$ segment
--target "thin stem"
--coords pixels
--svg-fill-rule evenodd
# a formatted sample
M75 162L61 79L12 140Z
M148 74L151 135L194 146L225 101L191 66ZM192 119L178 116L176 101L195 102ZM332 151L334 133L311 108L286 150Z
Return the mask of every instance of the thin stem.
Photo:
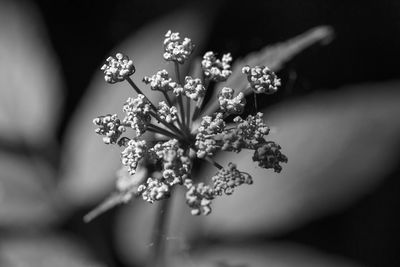
M257 97L256 93L253 93L254 100L255 112L257 112L258 108Z
M179 141L180 137L176 135L175 134L170 132L155 125L149 125L147 129L147 130L152 132L161 134L167 136L171 138L178 139Z
M219 169L223 169L223 166L214 161L213 159L207 156L207 157L204 158L204 159L213 165L217 168Z
M160 208L157 214L156 219L155 225L152 238L152 254L151 259L148 266L151 267L160 267L165 266L165 250L166 232L168 224L167 223L170 205L170 199L165 199L161 201Z
M150 111L149 113L159 122L161 123L168 128L177 135L183 137L181 138L185 138L185 136L180 133L182 133L175 125L171 124L168 123L163 120L155 113Z
M185 113L183 103L182 95L179 95L178 98L178 103L180 110L181 116L181 120L183 129L181 130L185 131ZM181 80L179 69L179 64L178 62L174 62L175 72L176 74L176 78L178 82L182 87L183 85L183 84Z
M196 104L196 106L192 117L192 121L194 121L198 117L202 107L204 100L205 96L201 96L198 100ZM202 81L204 86L206 90L206 92L208 91L209 81L209 79L204 78L204 76L203 74Z
M169 106L170 107L174 106L173 105L171 100L167 93L168 92L166 92L162 90L162 92Z
M143 94L143 93L137 85L132 81L130 77L127 77L126 79L128 82L137 93L138 94L140 94L144 96L145 98L149 103L151 107L154 111L157 111L157 109L155 105L149 100L145 94Z
M186 100L187 101L186 104L186 119L187 119L186 123L187 127L191 128L190 127L190 112L191 107L190 105L191 99L187 97Z

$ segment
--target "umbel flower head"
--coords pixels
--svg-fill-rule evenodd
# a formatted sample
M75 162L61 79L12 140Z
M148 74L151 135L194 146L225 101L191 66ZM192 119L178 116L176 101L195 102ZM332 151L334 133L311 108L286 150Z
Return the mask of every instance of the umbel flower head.
M266 66L245 66L242 70L249 83L245 88L222 88L216 99L210 99L217 103L219 108L213 114L205 114L202 109L202 104L207 92L210 81L217 82L226 81L232 73L231 68L232 57L228 52L219 60L214 52L206 52L200 65L203 73L200 77L187 76L180 79L179 66L188 60L194 48L191 39L181 38L178 33L168 31L163 42L163 58L175 65L175 73L173 78L166 70L161 70L154 74L143 78L143 82L150 88L142 90L129 78L135 71L132 60L119 52L115 58L109 57L102 68L107 82L112 83L127 81L136 92L135 96L130 96L122 107L125 117L120 120L116 114L100 116L93 121L97 128L96 133L103 136L104 144L116 144L122 147L121 160L123 171L118 171L117 191L121 196L121 202L127 202L133 196L140 196L146 201L153 203L170 197L175 187L180 186L186 190L186 202L193 215L210 214L212 210L212 199L222 195L230 195L243 184L253 184L253 179L249 173L237 169L236 164L230 163L223 167L212 158L220 151L239 153L244 149L253 150L252 160L260 167L280 172L282 168L281 164L287 162L286 156L281 153L281 146L267 139L270 130L264 122L262 113L251 114L246 117L242 116L246 103L245 96L246 92L270 94L276 92L280 84L280 79ZM194 163L203 162L215 168L215 175L205 180L199 181L192 173ZM135 176L139 165L152 165L150 175L138 180ZM151 102L145 95L148 90L157 90L165 99L156 104ZM230 124L226 120L229 115L235 115ZM144 134L148 132L154 135Z

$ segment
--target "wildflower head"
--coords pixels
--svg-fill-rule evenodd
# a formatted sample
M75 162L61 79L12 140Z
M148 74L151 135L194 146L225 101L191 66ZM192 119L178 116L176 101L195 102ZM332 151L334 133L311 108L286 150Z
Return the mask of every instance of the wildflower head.
M200 97L204 97L206 91L200 79L198 78L195 79L189 76L186 76L185 79L185 84L183 88L183 91L186 96L187 97L197 102Z
M127 167L127 169L130 175L132 175L136 173L136 169L140 160L146 155L147 151L147 145L145 140L142 140L132 139L127 142L127 146L125 148L121 153L122 164Z
M161 119L168 123L172 123L176 121L177 119L177 115L178 111L176 107L175 106L169 107L165 101L160 101L162 102L159 102L158 112Z
M135 71L135 68L132 60L130 60L128 56L124 55L121 53L117 53L115 57L115 58L111 56L106 59L106 63L100 69L104 71L105 76L104 78L106 82L113 84L114 83L123 81L128 77L132 75Z
M164 59L168 61L173 61L182 64L188 59L192 52L194 48L194 46L191 41L191 39L185 37L182 41L181 39L178 32L173 33L170 29L165 35L164 44Z
M150 84L150 89L155 90L166 92L173 91L177 88L180 87L176 82L172 81L172 78L170 78L168 72L165 70L160 70L155 74L150 77L147 77L147 76L143 78L143 82L146 84Z
M212 210L211 207L211 200L214 199L214 193L213 188L203 183L193 184L192 180L185 180L185 187L187 188L186 197L186 202L191 209L191 215L198 215L202 214L206 215L210 214Z
M160 179L149 177L146 182L138 187L138 191L144 200L149 202L152 203L169 197L170 191L170 187L161 180Z
M257 94L261 93L268 94L272 94L276 92L281 84L280 80L272 70L267 67L263 66L258 66L252 67L246 66L242 68L242 72L247 75L247 80L249 81L250 87Z
M253 182L252 177L248 174L237 170L236 164L228 163L228 168L224 169L224 168L219 170L216 175L212 177L214 194L217 195L222 195L224 192L227 196L233 193L235 188L245 183L248 184L252 184Z
M144 96L140 94L135 98L128 98L126 102L123 107L123 111L127 114L126 115L123 121L125 125L128 125L136 131L136 136L140 136L146 131L147 127L151 120L150 111L150 105Z
M145 201L152 203L169 197L174 187L181 186L186 190L186 201L193 215L207 214L211 213L212 199L224 194L231 195L241 184L250 184L254 181L248 172L239 171L234 163L230 163L225 168L213 159L215 154L221 151L240 153L242 149L254 150L252 159L260 167L281 172L281 164L288 160L281 152L281 147L273 142L266 140L270 130L264 122L262 113L251 114L244 118L238 116L228 123L224 120L231 114L241 115L246 105L244 90L225 87L220 91L216 99L210 99L218 104L216 113L206 114L202 109L202 104L211 81L216 82L226 81L231 74L231 57L229 53L218 59L213 52L207 52L204 56L201 65L203 72L202 78L187 76L180 82L179 66L187 60L193 50L193 44L189 38L180 39L179 33L168 31L164 41L164 59L175 62L175 74L173 79L166 70L160 70L156 74L142 78L144 83L152 90L159 91L165 99L155 105L131 79L126 78L135 71L131 60L121 54L107 59L108 64L103 66L107 82L114 83L126 79L138 95L128 98L123 107L125 117L121 120L115 115L100 116L94 120L97 133L103 136L104 143L122 146L121 161L124 170L118 173L117 193L122 195L118 198L124 202L139 194ZM247 76L254 93L272 93L276 90L280 82L276 75L266 67L246 67L242 69ZM209 179L200 182L192 175L193 165L200 160L217 168L215 175ZM134 179L139 164L152 165L153 177L143 176ZM143 139L145 132L157 133L159 135ZM134 136L123 136L133 130Z
M221 60L217 58L214 52L210 51L204 54L203 59L201 63L204 75L207 79L217 82L219 82L226 81L232 73L231 69L231 65L232 58L230 54L231 53L225 54L223 55Z
M219 106L220 106L220 110L228 115L231 114L240 114L243 112L246 102L244 94L241 91L235 98L234 95L234 90L230 88L227 87L223 87L218 96Z
M266 142L255 149L253 157L253 160L257 162L260 167L266 168L270 168L274 169L275 172L281 172L282 168L281 163L286 163L287 161L287 157L281 153L280 149L282 148L277 144L273 142Z
M104 143L109 144L115 144L119 138L126 129L121 123L116 114L113 115L109 114L108 115L96 117L93 121L93 123L99 127L94 131L98 134L104 136L103 139Z

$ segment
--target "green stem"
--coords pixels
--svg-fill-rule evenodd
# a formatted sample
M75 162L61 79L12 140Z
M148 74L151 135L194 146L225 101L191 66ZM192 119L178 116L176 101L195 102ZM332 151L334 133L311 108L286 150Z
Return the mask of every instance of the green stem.
M182 128L183 126L182 131L185 131L186 133L185 118L185 113L183 104L183 100L182 95L179 95L178 98L178 103L180 110L181 116ZM181 80L179 69L179 64L178 62L174 62L175 71L176 75L176 78L178 82L181 86L184 86Z
M204 158L204 159L213 165L217 168L219 169L223 169L223 166L214 161L213 159L207 156L207 157Z
M130 77L127 77L126 79L128 82L137 93L138 94L140 94L144 96L146 100L147 101L148 101L151 107L154 111L157 111L157 109L155 105L149 100L145 94L143 94L143 93L137 85L132 81Z
M155 113L150 111L149 113L159 122L161 123L168 128L177 135L183 138L186 136L182 135L182 131L178 129L175 125L171 124L168 123L163 120Z
M186 120L187 118L186 124L189 130L190 126L190 113L191 109L190 111L191 107L190 105L191 100L192 99L188 98L185 100L187 101L186 104Z
M160 208L157 214L152 239L152 253L148 267L165 267L165 249L166 233L168 225L167 223L170 205L170 199L165 199L160 202Z
M147 130L152 132L161 134L169 137L172 138L179 140L180 138L179 136L175 135L176 134L170 132L155 125L149 125L147 129Z
M201 96L198 100L196 104L196 106L194 112L192 116L192 121L194 121L199 116L204 100L205 96ZM203 77L203 84L206 90L204 91L208 92L209 80Z
M255 115L257 113L258 107L257 97L256 93L253 92L254 101L255 111Z
M169 106L170 107L174 106L173 105L171 100L167 93L168 92L166 92L162 90L162 92Z

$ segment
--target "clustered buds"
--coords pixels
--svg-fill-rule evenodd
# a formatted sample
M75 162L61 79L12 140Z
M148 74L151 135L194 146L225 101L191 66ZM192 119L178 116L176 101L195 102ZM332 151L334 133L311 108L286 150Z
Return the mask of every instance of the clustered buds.
M177 83L172 81L172 78L170 78L168 72L165 70L160 70L155 74L150 77L147 77L147 76L143 78L143 82L146 84L150 84L150 89L155 90L166 92L173 91L177 88L180 87Z
M118 82L124 81L127 77L131 76L135 71L135 68L132 60L130 60L128 56L124 55L121 53L117 53L115 57L115 58L111 56L106 59L106 64L104 64L100 69L104 71L105 77L105 81L112 84Z
M214 199L214 193L211 187L201 182L197 184L193 184L193 180L186 180L185 185L187 189L186 196L186 202L191 209L191 215L198 215L202 214L207 215L211 213L211 200Z
M183 90L184 94L189 98L195 101L198 101L199 98L205 96L205 91L206 91L201 81L201 79L197 78L195 79L189 76L186 76L185 79L185 84Z
M116 114L113 115L109 114L104 116L100 116L94 119L93 122L96 125L100 127L95 130L97 134L105 136L103 138L104 143L109 144L115 144L119 138L126 129L121 123Z
M132 175L136 173L136 169L140 160L145 156L147 152L147 147L146 142L147 141L143 140L132 139L127 142L127 146L125 148L121 153L122 164L128 168L128 171L130 175Z
M166 183L172 186L176 184L182 184L184 180L190 177L191 161L186 151L180 147L179 141L175 139L172 139L166 142L156 144L152 149L157 159L161 160L163 164L163 170L162 175Z
M218 82L226 81L232 73L231 69L231 65L232 58L230 53L226 54L223 55L221 60L217 59L217 58L214 52L210 51L206 52L201 63L203 71L204 74L206 78L213 81Z
M169 107L165 101L161 101L160 103L159 101L158 113L160 118L166 122L168 123L172 123L176 121L177 119L177 109L175 106Z
M234 95L234 90L230 88L226 87L223 87L218 96L219 105L220 107L220 111L227 114L227 115L232 114L240 114L243 112L246 102L244 94L241 91L235 98Z
M131 128L135 129L137 136L140 136L146 131L147 127L151 120L151 116L149 114L150 109L150 105L146 100L144 95L139 94L136 98L128 98L126 102L123 107L123 111L127 114L123 121L125 125L130 125Z
M236 188L244 184L252 184L253 180L250 174L238 170L234 163L229 163L226 168L214 161L213 156L220 151L239 152L243 149L254 150L252 159L260 167L278 172L282 170L281 163L287 162L286 156L281 153L281 146L267 139L270 130L264 122L262 113L251 114L244 117L236 116L229 125L225 120L229 115L240 115L245 111L247 87L234 89L225 87L220 90L217 99L212 99L219 107L214 114L202 114L201 107L210 81L217 82L226 81L231 74L232 57L228 52L219 60L214 52L206 52L201 63L203 75L199 78L188 76L182 81L174 81L166 70L160 70L156 74L143 78L143 82L153 90L161 92L166 101L160 101L156 107L132 80L127 78L136 71L132 61L126 56L119 53L115 57L109 57L102 69L105 74L105 80L110 83L120 82L126 79L137 93L137 97L129 97L123 106L124 117L121 121L116 114L101 116L92 120L97 127L96 133L103 136L103 141L107 144L116 144L122 147L121 160L123 167L118 173L117 192L122 202L127 202L134 196L139 196L151 203L168 198L174 186L183 186L186 190L186 201L193 215L208 215L211 211L212 200L219 196L232 194ZM180 39L179 33L168 31L165 36L164 45L164 59L175 63L175 77L179 78L179 65L185 62L192 53L194 46L189 38ZM266 67L251 67L247 66L242 69L254 93L274 93L280 84L279 78ZM208 181L198 182L192 175L193 164L200 160L210 163L219 170ZM139 165L146 166L146 164L153 164L151 176L137 175ZM145 140L141 138L146 131L159 134ZM130 129L135 133L132 137L121 136ZM196 105L191 109L192 104Z
M280 165L281 162L287 162L287 157L280 152L281 147L277 144L273 142L267 142L259 146L258 146L254 153L252 160L258 162L258 165L263 168L273 168L275 172L281 172L282 168Z
M194 48L194 46L189 38L184 38L182 41L178 32L174 33L170 31L169 31L165 34L164 47L164 59L168 61L174 61L178 63L182 64L188 59L192 52Z
M243 184L252 184L253 182L252 177L247 173L241 172L237 169L236 164L229 163L227 169L220 169L216 175L212 177L213 187L214 194L218 195L222 195L224 193L227 195L231 195L234 191L235 188Z
M267 67L263 66L256 66L252 68L248 66L242 67L242 72L247 75L247 78L250 84L251 89L256 93L272 94L276 92L281 84L280 80L272 70Z
M170 187L166 184L160 179L150 177L150 178L147 179L146 183L139 186L138 188L138 192L141 193L143 199L151 203L164 199L168 197L170 192Z

